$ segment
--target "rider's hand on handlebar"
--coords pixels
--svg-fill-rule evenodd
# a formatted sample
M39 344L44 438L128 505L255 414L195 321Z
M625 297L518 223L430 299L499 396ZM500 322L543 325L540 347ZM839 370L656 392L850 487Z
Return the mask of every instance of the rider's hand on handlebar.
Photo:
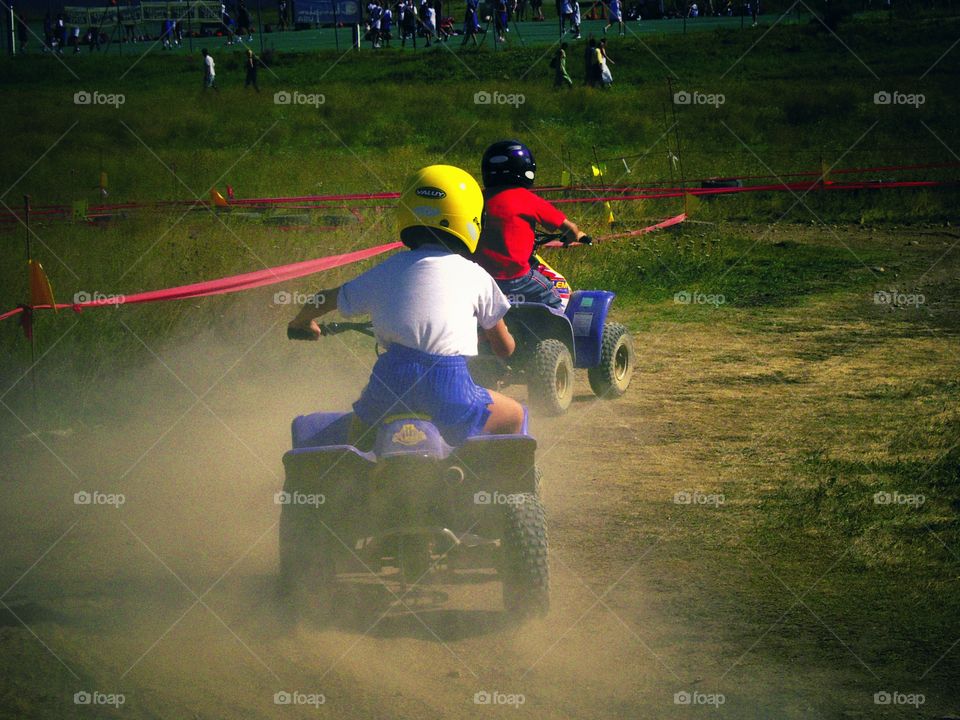
M322 334L320 326L315 320L310 320L309 323L299 323L295 321L289 323L287 332L288 332L288 339L318 340Z
M585 234L578 238L577 242L583 245L593 245L593 238L589 235Z

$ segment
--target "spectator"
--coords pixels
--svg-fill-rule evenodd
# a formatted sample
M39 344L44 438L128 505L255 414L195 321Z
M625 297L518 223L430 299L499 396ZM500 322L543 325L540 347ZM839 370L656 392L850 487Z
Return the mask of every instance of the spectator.
M495 16L495 29L498 42L502 43L506 42L504 34L507 30L508 20L508 7L507 0L497 0Z
M368 37L372 44L373 49L381 47L381 38L382 26L383 8L376 2L372 2L367 5L368 17Z
M699 10L698 6L696 2L691 4L689 9L688 16L691 18L697 18L699 15Z
M569 88L573 86L573 82L567 71L566 64L566 52L568 45L565 41L559 47L551 63L551 67L555 69L554 88L565 87Z
M173 26L173 22L169 17L163 21L161 34L162 48L165 50L172 48Z
M526 13L528 2L528 0L518 0L516 7L516 20L521 21L526 21Z
M53 30L53 24L49 10L45 15L43 23L44 41L44 45L43 52L53 51L54 47Z
M227 38L227 45L232 45L234 41L233 21L229 14L225 3L221 2L221 23L225 34Z
M596 64L596 56L597 44L592 34L589 37L588 42L585 48L584 63L584 81L586 85L592 87L597 85L598 79Z
M570 0L571 8L571 20L573 27L574 39L581 39L581 33L580 29L581 21L580 7L579 0Z
M558 10L561 20L561 33L566 32L566 30L568 23L572 25L572 4L574 0L558 0Z
M251 18L248 10L243 2L240 2L238 9L238 18L237 25L240 36L247 35L248 42L252 42L252 31Z
M469 40L472 40L475 48L478 44L476 36L480 28L479 20L477 10L477 0L467 0L463 33L464 37L461 47L465 46Z
M444 18L440 16L438 27L438 40L445 42L454 34L454 23L453 18L449 17ZM440 12L438 9L438 17Z
M405 47L407 36L411 38L414 50L416 48L416 40L418 20L417 11L415 6L412 0L405 0L401 22L402 31L401 48Z
M436 34L436 10L428 0L423 0L421 7L421 12L423 31L425 35L427 48L431 46L432 41Z
M544 17L542 8L543 6L543 0L530 0L531 5L532 17L532 21L544 21Z
M390 41L392 38L393 13L388 5L383 8L382 14L380 34L381 44L386 47L390 47Z
M215 63L213 58L209 53L207 49L203 48L201 52L202 53L204 73L204 92L207 88L211 88L218 92L220 91L216 84L216 80Z
M600 40L597 50L597 54L596 59L598 67L599 82L603 89L608 89L613 81L612 74L609 68L609 64L616 64L607 56L606 47L606 38Z
M56 42L58 46L58 53L62 55L67 42L67 30L64 15L59 13L56 19L55 28Z
M16 19L16 31L19 44L19 52L22 54L26 52L29 35L29 28L23 14L19 13Z
M278 5L278 20L279 30L283 31L287 29L288 21L288 9L287 0L279 0Z
M625 37L625 25L620 0L609 0L609 10L608 23L603 29L603 34L606 35L607 31L614 23L618 23L619 29L618 36Z
M751 0L750 6L751 6L752 23L752 27L757 27L758 23L759 5L759 0Z
M257 80L257 60L254 56L253 49L248 49L245 63L246 75L244 87L245 89L252 85L256 92L260 92Z
M174 44L178 47L182 46L183 33L182 22L178 20L174 22Z

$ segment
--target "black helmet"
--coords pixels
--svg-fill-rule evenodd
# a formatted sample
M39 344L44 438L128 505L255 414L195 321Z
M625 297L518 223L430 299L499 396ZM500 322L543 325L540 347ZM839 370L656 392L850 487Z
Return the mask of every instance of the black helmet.
M514 140L504 140L495 143L488 147L483 156L481 168L484 187L488 188L510 186L531 187L534 183L536 164L530 149L521 142Z

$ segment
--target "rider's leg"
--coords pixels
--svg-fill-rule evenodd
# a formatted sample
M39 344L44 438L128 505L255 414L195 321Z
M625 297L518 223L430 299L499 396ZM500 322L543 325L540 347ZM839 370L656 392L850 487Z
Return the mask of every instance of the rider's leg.
M486 408L491 412L483 428L484 432L492 434L515 434L521 431L523 420L523 409L521 404L513 399L493 390L488 390L493 401Z
M511 303L523 302L532 303L541 303L557 309L562 308L562 301L552 282L535 269L531 269L526 275L510 280L498 280L497 284Z

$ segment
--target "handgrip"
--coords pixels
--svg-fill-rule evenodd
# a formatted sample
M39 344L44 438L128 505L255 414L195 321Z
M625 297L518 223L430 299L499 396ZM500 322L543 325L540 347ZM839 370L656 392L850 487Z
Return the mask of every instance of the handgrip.
M287 329L287 336L289 340L314 340L315 337L314 333L307 329L299 328L292 328L288 326Z

